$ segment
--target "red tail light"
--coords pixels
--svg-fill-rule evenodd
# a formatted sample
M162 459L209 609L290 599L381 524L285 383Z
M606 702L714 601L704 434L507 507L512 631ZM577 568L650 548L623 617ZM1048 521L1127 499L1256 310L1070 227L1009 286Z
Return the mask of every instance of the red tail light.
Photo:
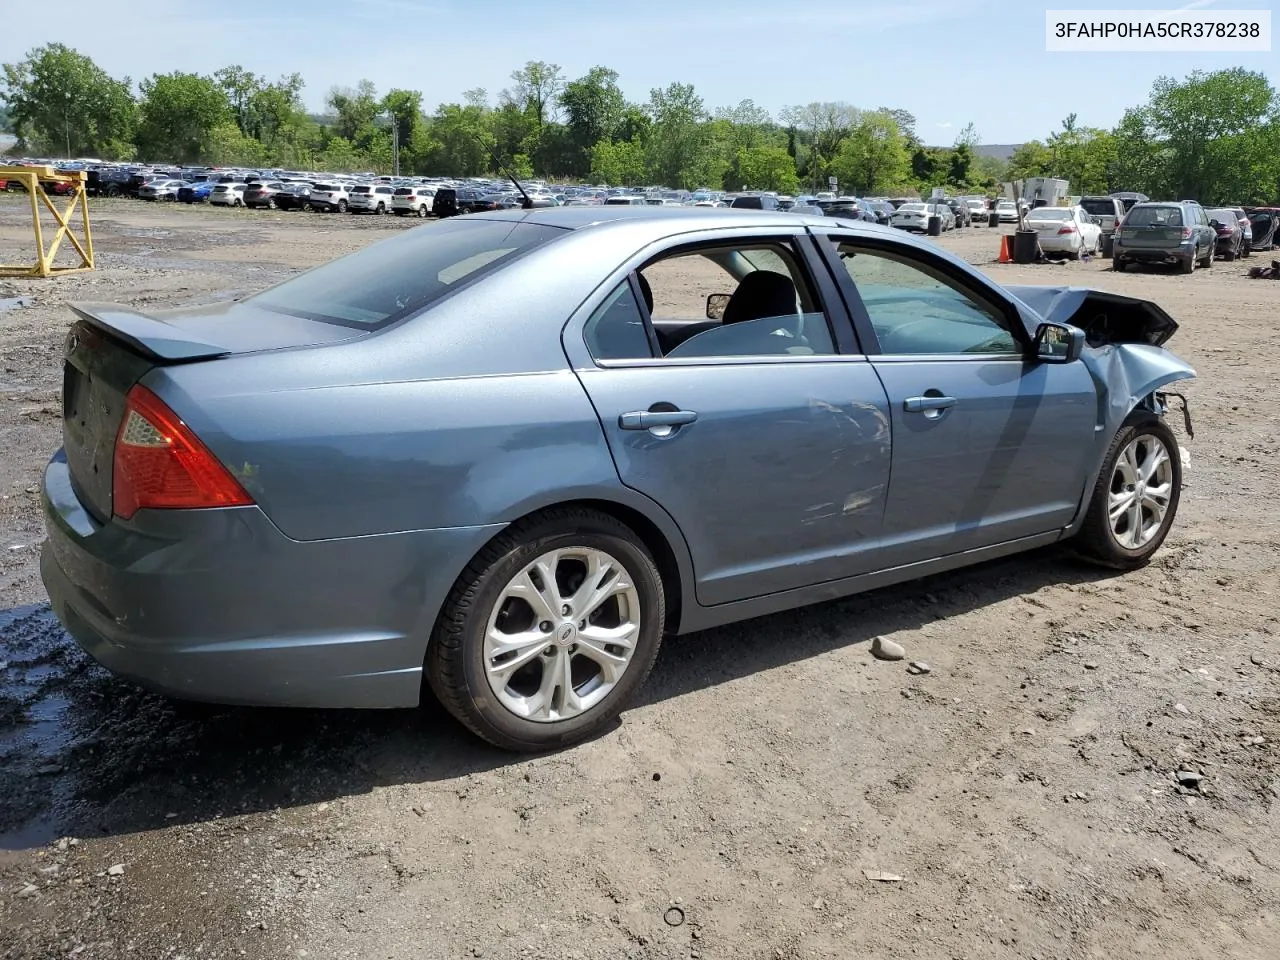
M1075 233L1076 231L1074 227L1069 225L1061 227L1058 231L1058 235L1067 235Z
M160 398L144 387L136 384L127 394L125 411L116 440L113 468L113 513L128 520L140 509L186 509L250 505L252 498L191 430Z
M1181 236L1183 240L1191 239L1193 232L1191 227L1183 227L1181 232Z

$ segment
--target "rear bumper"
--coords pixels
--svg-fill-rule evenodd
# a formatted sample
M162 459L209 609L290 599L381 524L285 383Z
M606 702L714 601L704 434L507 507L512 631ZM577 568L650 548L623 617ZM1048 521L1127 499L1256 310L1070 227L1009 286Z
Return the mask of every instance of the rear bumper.
M1044 234L1038 236L1037 240L1042 250L1049 252L1072 252L1080 248L1079 234L1066 235Z
M426 645L436 614L460 570L502 525L440 529L370 537L301 542L286 538L257 507L183 511L143 511L132 521L100 524L85 511L72 488L61 450L46 468L42 500L48 537L41 556L41 573L55 614L78 643L105 668L153 690L179 698L246 705L383 708L416 706Z
M1193 242L1189 241L1176 247L1155 248L1151 247L1135 247L1116 240L1113 247L1114 257L1129 261L1148 263L1178 263L1196 255L1196 248Z

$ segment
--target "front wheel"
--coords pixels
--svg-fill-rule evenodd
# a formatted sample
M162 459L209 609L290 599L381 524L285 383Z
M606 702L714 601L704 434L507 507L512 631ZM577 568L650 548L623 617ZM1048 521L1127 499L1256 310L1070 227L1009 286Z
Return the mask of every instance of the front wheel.
M661 578L649 552L633 531L613 517L585 509L560 507L515 524L483 549L454 584L430 639L424 669L430 687L445 708L472 731L497 746L514 751L537 751L567 746L591 737L616 718L645 680L657 656L664 626L665 604Z
M1162 419L1146 411L1131 414L1114 438L1096 483L1084 523L1078 535L1080 552L1090 559L1103 565L1120 569L1133 569L1146 564L1165 539L1176 515L1182 482L1182 466L1176 437Z

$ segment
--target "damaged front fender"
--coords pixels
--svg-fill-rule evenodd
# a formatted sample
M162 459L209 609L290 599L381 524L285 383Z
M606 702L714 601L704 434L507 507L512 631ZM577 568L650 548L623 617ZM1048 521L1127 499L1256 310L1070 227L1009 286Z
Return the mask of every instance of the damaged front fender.
M1166 411L1161 389L1177 381L1195 378L1196 372L1189 364L1163 346L1179 328L1171 316L1151 301L1077 287L1010 286L1006 288L1032 316L1025 318L1031 328L1039 320L1073 325L1085 331L1087 345L1080 357L1094 381L1098 402L1095 436L1094 466L1075 522L1066 534L1073 533L1083 521L1089 497L1111 441L1132 411L1141 407L1161 416ZM1183 410L1188 438L1193 432L1184 397Z

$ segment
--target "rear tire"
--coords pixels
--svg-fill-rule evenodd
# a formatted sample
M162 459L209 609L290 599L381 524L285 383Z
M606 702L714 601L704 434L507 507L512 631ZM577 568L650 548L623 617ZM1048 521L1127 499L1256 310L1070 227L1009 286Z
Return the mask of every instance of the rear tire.
M1216 242L1210 246L1205 256L1200 261L1200 266L1206 268L1211 268L1213 265L1214 257L1216 250Z
M339 200L337 204L337 212L345 214L348 210L348 205L346 200Z
M1128 265L1126 261L1117 258L1113 258L1113 270L1117 272L1124 272Z
M417 214L418 218L425 219L428 215L426 206L419 206L417 210Z
M661 643L666 612L661 577L647 549L633 531L613 517L582 508L555 508L514 524L482 549L455 582L434 628L423 667L427 682L443 706L472 732L502 749L526 752L560 748L588 739L613 721L648 677ZM588 673L599 662L595 654L583 654L561 634L593 639L565 628L582 613L594 624L591 612L616 603L597 630L620 630L619 624L633 624L630 654L624 647L596 639L611 659L622 661L612 681ZM572 578L577 567L590 570L573 557L579 551L615 564L616 585L629 584L597 607L574 609L582 580ZM519 659L522 667L500 679L490 680L502 662L492 649L494 633L509 637L507 661ZM563 551L568 559L550 560L551 590L532 564L545 561L555 551ZM610 682L604 697L584 708L577 701ZM545 596L549 601L541 608L520 598ZM542 620L536 611L565 603ZM610 583L608 567L600 566L601 583ZM543 719L530 719L518 713L525 707ZM571 664L561 674L559 664Z
M1127 418L1113 440L1096 483L1085 520L1077 536L1077 549L1083 556L1101 565L1117 569L1134 569L1145 565L1163 542L1173 522L1179 505L1182 476L1179 447L1173 433L1161 418L1147 411L1136 411ZM1153 467L1150 484L1133 475L1132 463L1137 465L1139 474L1148 466ZM1157 521L1154 510L1162 503L1164 508ZM1159 450L1163 450L1164 463L1160 465ZM1135 452L1132 461L1126 456L1131 449Z
M1192 274L1197 266L1197 261L1194 253L1190 256L1179 263L1179 271L1184 274Z

